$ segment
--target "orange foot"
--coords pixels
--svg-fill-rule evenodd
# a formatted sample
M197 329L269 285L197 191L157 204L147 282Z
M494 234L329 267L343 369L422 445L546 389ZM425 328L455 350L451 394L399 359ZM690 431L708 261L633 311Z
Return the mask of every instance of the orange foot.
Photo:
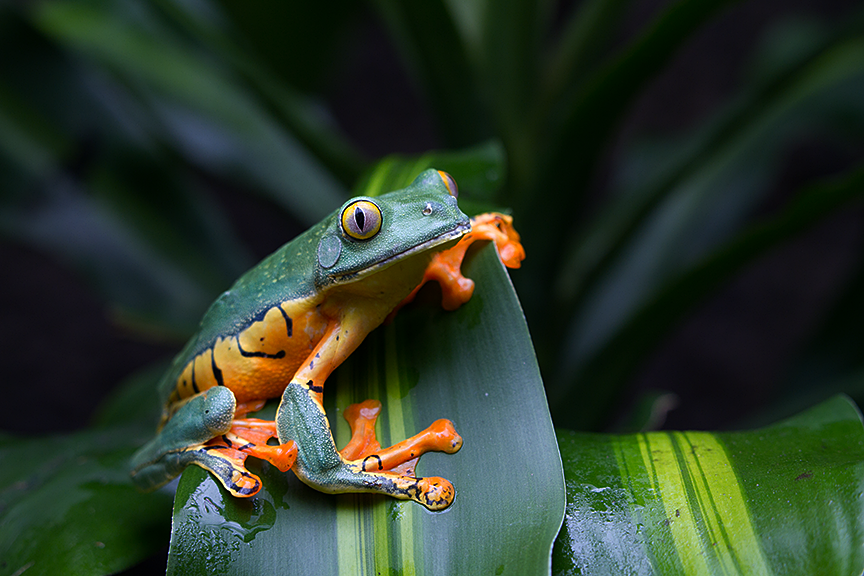
M261 482L258 476L246 470L245 461L249 455L269 462L282 472L287 472L293 465L297 456L297 447L294 441L276 445L267 445L270 439L278 439L275 422L249 418L234 420L231 430L224 435L211 439L203 448L212 457L217 458L213 462L223 461L230 466L230 479L222 483L234 496L251 497L260 490ZM220 478L226 475L206 466Z
M451 421L444 419L436 420L431 426L414 436L383 450L376 438L374 427L381 409L381 403L376 400L367 400L361 403L349 406L344 415L352 430L352 438L340 452L344 460L358 462L364 471L387 472L416 479L415 469L420 456L431 451L443 452L453 454L462 447L462 438L456 431ZM421 480L431 485L437 482L450 483L442 478L428 477Z

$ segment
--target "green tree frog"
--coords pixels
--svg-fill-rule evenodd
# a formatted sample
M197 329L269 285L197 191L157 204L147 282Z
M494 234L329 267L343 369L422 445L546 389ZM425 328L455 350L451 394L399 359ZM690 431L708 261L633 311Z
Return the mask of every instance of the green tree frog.
M440 419L418 434L384 450L377 442L374 428L381 404L371 399L351 406L344 412L353 433L350 441L341 451L337 448L322 404L326 378L358 347L365 337L412 297L426 281L441 283L444 308L455 309L470 298L474 283L459 273L467 245L476 240L494 240L504 263L516 268L525 256L510 217L490 212L470 220L457 206L457 186L451 175L432 169L422 172L409 187L377 197L357 197L262 261L216 300L204 316L197 332L175 359L158 386L165 410L157 436L134 454L131 475L136 484L148 490L163 485L192 463L210 471L233 496L248 497L258 492L262 481L245 468L247 455L266 460L284 472L291 469L305 484L327 493L368 492L413 500L434 511L450 506L456 493L450 481L439 477L415 477L417 459L427 451L458 452L463 442L450 420ZM281 397L275 422L246 417L261 408L267 399Z

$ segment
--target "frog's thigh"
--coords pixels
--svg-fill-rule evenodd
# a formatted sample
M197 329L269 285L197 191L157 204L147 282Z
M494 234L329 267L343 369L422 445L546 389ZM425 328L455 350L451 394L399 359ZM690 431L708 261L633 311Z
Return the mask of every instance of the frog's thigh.
M337 451L325 413L319 404L312 398L312 391L302 384L293 381L286 389L277 416L280 443L293 439L298 443L298 456L293 470L303 482L320 491L330 493L370 492L385 494L396 498L413 500L433 510L444 509L452 503L455 493L452 484L445 479L436 477L418 478L382 469L374 456L368 456L360 461L345 461ZM402 454L400 448L392 452Z
M156 437L140 449L132 458L132 478L135 483L145 489L157 488L179 475L188 464L198 465L213 472L226 488L233 492L231 485L238 485L242 493L256 482L246 479L248 474L242 465L242 461L220 453L217 447L203 446L209 441L226 433L231 429L236 403L233 393L225 387L214 387L190 399L170 419Z

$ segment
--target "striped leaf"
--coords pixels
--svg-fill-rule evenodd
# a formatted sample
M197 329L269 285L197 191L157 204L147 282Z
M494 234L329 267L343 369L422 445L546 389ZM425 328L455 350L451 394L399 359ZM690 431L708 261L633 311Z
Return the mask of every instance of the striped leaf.
M441 417L452 419L465 442L456 455L428 454L421 460L417 474L440 475L452 481L458 493L452 507L434 514L414 503L367 495L323 495L301 484L291 473L282 474L264 463L259 469L265 488L251 500L232 499L205 473L193 467L185 471L177 491L168 574L459 574L548 574L551 546L560 525L564 506L563 478L555 438L528 332L516 296L491 246L466 263L464 270L478 283L472 300L453 314L441 311L433 289L414 305L401 311L393 324L377 329L327 382L326 403L338 446L344 445L351 434L339 414L351 403L377 397L384 405L377 429L382 445L401 441Z
M858 410L846 397L837 397L810 410L773 426L756 431L724 433L692 432L656 432L618 436L559 432L559 442L564 461L568 500L565 524L556 544L554 574L725 574L783 574L860 575L864 566L864 498L864 430Z

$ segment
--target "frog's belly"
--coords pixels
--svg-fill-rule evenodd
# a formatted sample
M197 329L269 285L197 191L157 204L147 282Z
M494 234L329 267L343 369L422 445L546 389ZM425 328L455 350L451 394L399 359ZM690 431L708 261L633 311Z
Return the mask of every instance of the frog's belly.
M178 401L218 385L223 385L232 390L238 402L272 398L280 396L299 368L307 359L323 336L327 326L327 320L315 309L301 312L291 309L287 303L270 309L261 320L252 324L240 333L218 337L213 345L190 360L178 378L171 401Z

